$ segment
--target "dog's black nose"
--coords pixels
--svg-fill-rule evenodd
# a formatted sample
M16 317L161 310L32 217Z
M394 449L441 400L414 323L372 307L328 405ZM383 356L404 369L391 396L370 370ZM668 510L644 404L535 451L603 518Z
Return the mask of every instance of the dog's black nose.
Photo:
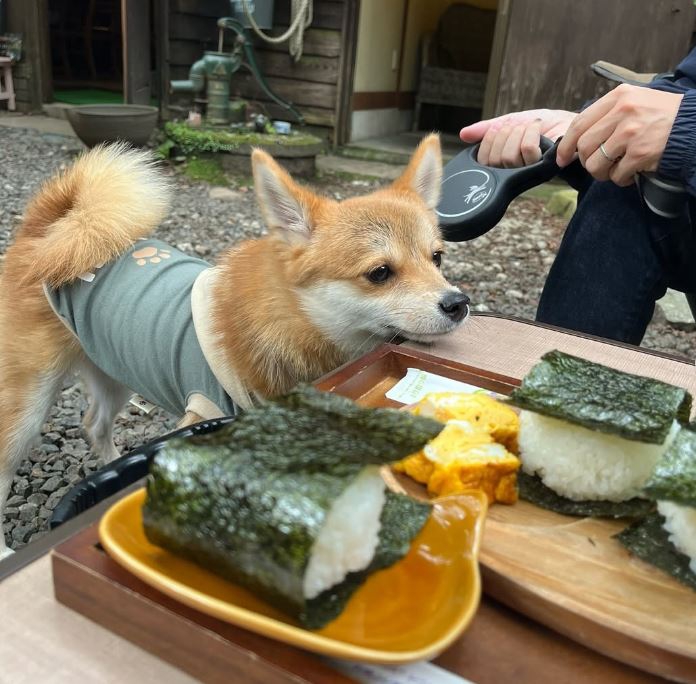
M466 316L468 309L468 305L470 301L469 297L460 292L448 292L439 303L439 307L444 314L454 322L459 322Z

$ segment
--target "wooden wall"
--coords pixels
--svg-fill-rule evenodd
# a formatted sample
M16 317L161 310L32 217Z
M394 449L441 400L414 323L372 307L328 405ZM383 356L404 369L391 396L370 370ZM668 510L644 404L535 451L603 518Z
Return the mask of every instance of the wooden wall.
M691 0L514 0L509 0L505 9L499 10L499 24L503 18L507 24L506 31L496 26L496 41L501 49L492 62L498 61L499 81L493 88L494 114L540 107L575 109L588 100L605 93L609 87L608 82L592 73L588 65L598 60L606 60L643 72L659 72L671 70L686 54L690 47L696 12Z
M19 63L13 65L13 78L16 97L16 107L18 112L29 112L41 110L43 102L49 100L51 95L49 51L48 46L48 33L47 4L46 0L7 0L7 32L22 34L23 44L23 56Z
M266 43L255 37L255 49L259 66L272 91L282 98L291 101L303 114L307 124L319 127L332 138L339 123L342 78L350 78L344 46L344 28L351 12L351 0L314 0L314 19L310 28L305 31L303 57L296 64L288 54L287 42L278 45ZM187 79L191 64L202 57L204 50L217 50L217 18L230 15L228 0L169 0L169 17L168 68L164 69L163 77L171 79ZM264 103L271 116L288 118L283 109L269 101L248 71L242 68L233 76L231 88L232 95ZM289 24L290 1L286 0L275 0L273 34L278 35L286 30ZM178 98L172 98L172 105L176 104ZM233 34L226 32L228 41ZM171 111L177 112L175 105Z

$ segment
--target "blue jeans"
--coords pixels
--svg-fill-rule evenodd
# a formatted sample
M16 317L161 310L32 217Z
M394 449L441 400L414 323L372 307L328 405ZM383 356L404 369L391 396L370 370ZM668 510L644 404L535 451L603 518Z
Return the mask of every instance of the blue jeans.
M577 210L569 224L543 289L536 316L538 321L573 330L632 344L640 344L654 311L655 301L664 294L668 286L684 290L656 248L656 241L662 239L665 233L673 229L674 223L656 217L642 204L636 186L621 188L610 182L593 182L581 195Z

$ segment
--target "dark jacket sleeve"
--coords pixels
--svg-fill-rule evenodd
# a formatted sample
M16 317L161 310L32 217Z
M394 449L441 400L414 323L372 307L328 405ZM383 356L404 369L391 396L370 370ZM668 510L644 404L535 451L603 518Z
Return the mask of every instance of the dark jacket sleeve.
M681 180L692 195L696 195L696 50L694 48L678 66L672 76L659 78L650 83L650 88L684 95L670 134L658 168L658 174L670 178Z
M650 83L649 88L676 93L685 94L683 99L658 168L658 173L666 177L681 180L686 186L691 194L696 195L696 47L685 58L677 67L673 75L660 77ZM581 192L586 190L592 179L580 168L580 163L576 161L561 171L559 177ZM590 100L581 107L581 112L596 100Z

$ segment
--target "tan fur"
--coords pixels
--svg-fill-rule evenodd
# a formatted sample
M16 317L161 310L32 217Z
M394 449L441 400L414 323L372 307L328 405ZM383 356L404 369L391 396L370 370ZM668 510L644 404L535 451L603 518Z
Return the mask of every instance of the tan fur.
M229 363L240 375L244 384L262 396L272 396L288 390L298 382L314 379L343 362L344 358L336 346L314 327L300 308L287 279L292 269L292 249L272 237L244 244L241 248L227 255L221 262L221 276L217 283L214 309L216 329ZM225 292L234 292L235 306L225 299ZM273 296L264 296L264 292L272 292Z
M128 149L124 143L110 146L99 146L83 156L63 173L48 181L28 207L18 238L27 243L26 252L34 261L25 264L26 270L22 277L23 282L45 282L54 287L69 282L98 265L118 257L137 239L147 237L157 226L168 208L169 190L162 177L153 171L151 157L144 152Z
M25 454L26 433L38 434L46 415L46 392L56 392L57 386L49 380L42 383L43 377L59 378L64 369L71 366L79 354L79 347L49 307L40 283L24 286L21 281L26 274L24 265L30 263L33 250L27 241L15 245L6 254L0 286L0 406L0 521L13 474ZM5 553L3 539L0 535L0 560Z
M136 240L152 232L165 213L168 197L167 185L154 169L151 158L144 152L128 150L124 144L107 147L98 147L83 156L70 168L46 182L27 208L15 242L6 253L0 278L0 517L14 471L25 452L32 434L38 434L50 407L48 392L55 394L64 374L85 359L79 344L51 310L41 286L44 281L55 286L68 282L97 265L116 257ZM4 541L0 535L0 559L5 555Z
M264 397L284 392L300 381L310 381L399 333L426 341L448 332L458 325L437 309L442 297L458 291L446 282L432 258L443 246L434 213L441 179L440 139L433 135L424 139L402 177L391 186L368 195L339 202L319 196L299 185L263 151L252 153L256 195L270 234L244 243L224 254L218 265L211 296L212 326L223 359L250 392ZM85 420L92 441L107 459L116 454L111 439L111 422L128 390L88 362L78 343L51 310L42 290L43 281L56 288L121 255L135 240L149 236L166 211L168 190L146 153L115 146L94 148L59 176L47 182L28 207L14 245L8 250L0 283L0 519L12 475L33 434L38 434L53 397L41 393L57 393L62 375L76 366L83 369L90 392L101 402L90 409ZM373 283L367 276L386 263L394 274L384 283ZM182 424L206 418L187 413ZM6 552L0 537L0 559Z
M448 284L430 261L433 252L444 247L432 209L438 198L428 207L418 192L418 171L426 153L433 156L436 177L430 181L439 189L441 177L441 159L439 138L432 134L422 141L405 172L393 185L369 195L338 202L318 196L299 185L264 152L256 150L253 155L255 185L261 209L271 233L266 237L246 243L222 257L215 301L216 329L229 363L242 377L244 383L263 397L285 392L298 382L314 379L357 355L320 332L303 310L295 290L331 279L353 283L367 297L399 287L398 299L413 292L441 290ZM310 234L304 237L282 231L269 207L269 199L261 190L261 170L265 166L301 207ZM365 273L381 264L385 257L397 267L402 277L378 289L364 278ZM384 340L376 339L372 346Z

